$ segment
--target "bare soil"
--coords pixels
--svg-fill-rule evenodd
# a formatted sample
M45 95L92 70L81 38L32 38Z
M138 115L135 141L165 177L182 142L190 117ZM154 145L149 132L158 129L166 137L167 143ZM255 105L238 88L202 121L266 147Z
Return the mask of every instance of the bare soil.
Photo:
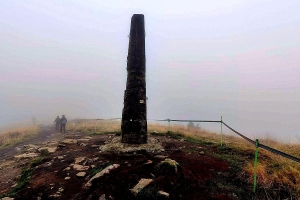
M115 134L104 134L102 135L94 135L91 139L73 144L63 144L61 141L58 146L57 151L49 155L44 155L42 161L36 166L32 168L32 173L27 184L22 189L18 190L14 196L15 200L22 199L98 199L101 195L105 194L106 199L112 199L116 200L127 199L139 199L129 191L143 178L153 179L153 183L149 186L149 195L143 196L142 199L162 199L164 198L155 196L159 190L169 193L169 199L223 199L240 199L235 192L235 187L238 187L239 183L232 183L231 180L236 175L231 173L227 162L213 156L216 147L208 146L201 144L196 144L164 136L148 135L161 143L165 151L159 153L157 152L140 151L134 152L103 152L99 150L99 147L108 143L118 136ZM11 186L17 182L20 177L21 170L26 167L33 159L28 159L16 160L10 156L17 154L11 150L6 152L2 150L0 155L5 155L5 160L0 161L0 176L5 177L1 182L0 189L0 194L8 193L14 189ZM39 139L32 140L18 146L35 142L39 143L54 139L63 139L61 134L57 133L50 127L43 127ZM95 174L111 164L118 164L121 166L116 169L111 170L110 173L92 182L92 186L88 188L84 187L88 180ZM79 177L75 175L80 171L73 170L72 165L77 157L87 157L82 165L89 166L84 177ZM164 169L158 168L158 164L166 158L170 158L178 162L180 166L177 173L169 169ZM67 132L66 138L80 139L86 137L82 134L73 132ZM153 161L150 164L146 164L149 160ZM69 166L71 170L64 170ZM71 177L67 181L65 177Z

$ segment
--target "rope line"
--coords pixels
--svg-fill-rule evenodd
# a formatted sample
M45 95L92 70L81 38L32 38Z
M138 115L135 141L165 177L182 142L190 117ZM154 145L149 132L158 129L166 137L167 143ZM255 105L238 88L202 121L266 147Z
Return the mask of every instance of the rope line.
M221 123L227 127L229 129L244 139L251 143L255 145L255 141L254 141L240 133L231 127L226 124L225 122L216 120L187 120L169 119L148 119L146 120L156 121L179 122L208 122L217 123ZM258 147L262 148L271 152L275 154L277 154L294 161L300 163L300 159L296 157L283 152L270 147L260 143L258 143ZM120 118L112 118L108 119L95 119L98 120L113 120L122 119Z
M258 147L262 148L271 152L292 160L296 162L300 163L300 159L296 157L283 152L270 147L260 143L258 143ZM252 140L243 135L227 125L226 123L222 122L225 126L243 138L249 142L253 144L255 144L255 141Z
M224 125L235 133L237 134L249 142L253 144L255 144L255 141L254 141L243 135L229 126L225 123L223 122L222 122Z
M259 145L258 146L271 152L282 156L297 162L300 163L300 159L294 156L287 154L283 152L267 146L259 143Z
M184 120L170 119L163 119L159 120L155 119L148 119L146 120L161 121L168 121L172 122L170 121L179 122L210 122L221 123L221 121L207 120Z

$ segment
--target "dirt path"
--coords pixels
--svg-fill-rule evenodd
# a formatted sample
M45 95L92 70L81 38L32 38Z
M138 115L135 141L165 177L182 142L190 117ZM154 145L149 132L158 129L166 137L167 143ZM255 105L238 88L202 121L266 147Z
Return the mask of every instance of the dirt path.
M37 144L49 141L56 139L61 139L63 135L59 132L54 129L53 126L41 126L40 129L40 133L37 137L24 141L23 142L0 150L0 161L8 158L18 154L24 150L24 145L35 144Z

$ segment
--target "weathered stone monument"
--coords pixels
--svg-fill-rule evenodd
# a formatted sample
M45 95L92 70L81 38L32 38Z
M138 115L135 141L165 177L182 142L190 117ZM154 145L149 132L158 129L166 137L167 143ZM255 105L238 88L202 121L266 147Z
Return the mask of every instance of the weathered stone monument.
M127 81L126 88L124 96L124 106L122 116L122 123L121 127L122 133L122 137L121 141L124 143L134 143L136 144L147 143L147 128L146 99L145 60L145 38L144 15L142 14L134 14L131 19L131 23L129 44L127 62Z

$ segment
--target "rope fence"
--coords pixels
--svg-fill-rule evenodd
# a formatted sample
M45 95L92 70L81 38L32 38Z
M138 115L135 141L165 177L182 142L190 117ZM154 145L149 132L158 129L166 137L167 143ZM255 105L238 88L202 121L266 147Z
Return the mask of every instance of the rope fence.
M300 159L296 157L283 152L265 145L260 143L259 142L257 138L256 141L252 140L234 129L228 125L222 120L222 115L220 121L216 120L183 120L171 119L155 120L154 118L154 121L168 121L170 127L170 122L200 122L217 123L221 123L221 147L222 145L222 125L226 126L229 129L247 141L254 145L255 145L255 151L254 170L254 177L253 192L256 192L256 181L257 173L258 153L258 149L259 147L273 153L289 159L294 161L300 163Z
M222 116L221 115L221 120L188 120L168 119L147 119L147 121L155 121L162 122L164 121L169 123L169 128L170 126L170 122L190 122L209 123L220 123L221 125L221 147L222 145L222 125L226 126L227 128L235 133L247 141L255 146L255 152L254 171L254 182L253 191L256 192L256 182L258 157L258 148L261 148L273 153L289 159L294 161L300 163L300 158L293 156L278 150L270 147L260 143L259 142L257 138L256 141L252 140L234 129L228 125L222 120ZM95 120L117 120L122 118L111 118L109 119L92 119Z

